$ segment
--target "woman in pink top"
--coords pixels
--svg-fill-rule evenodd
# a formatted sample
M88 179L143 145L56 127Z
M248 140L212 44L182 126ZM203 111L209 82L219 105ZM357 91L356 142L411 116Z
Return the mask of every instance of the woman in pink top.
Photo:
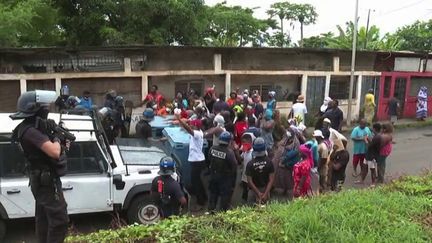
M377 165L377 183L384 183L384 179L386 166L386 161L387 157L391 154L392 150L393 136L393 127L392 125L388 123L389 124L383 124L382 128L381 141L381 145L379 155L376 159Z
M303 197L307 196L311 188L311 180L310 171L314 164L311 146L310 144L302 144L299 149L304 159L300 162L294 165L293 173L294 181L294 197Z

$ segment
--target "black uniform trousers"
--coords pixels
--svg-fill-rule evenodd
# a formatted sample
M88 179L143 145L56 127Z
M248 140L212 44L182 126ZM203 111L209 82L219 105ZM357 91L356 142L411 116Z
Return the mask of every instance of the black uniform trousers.
M227 174L222 174L214 173L210 175L209 186L209 203L208 207L209 211L215 211L219 197L220 199L220 208L223 212L229 209L231 204L231 199L233 192L233 175Z
M67 233L69 220L67 212L67 205L64 198L60 179L56 179L51 185L43 186L38 183L31 183L31 189L36 202L35 216L36 226L36 232L39 243L54 243L63 242Z

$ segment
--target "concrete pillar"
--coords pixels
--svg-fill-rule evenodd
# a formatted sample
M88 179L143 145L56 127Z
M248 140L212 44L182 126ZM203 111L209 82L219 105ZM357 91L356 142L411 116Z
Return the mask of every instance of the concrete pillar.
M216 72L220 72L222 69L222 55L220 54L214 54L214 71Z
M60 77L56 77L55 80L55 90L58 96L59 96L61 92L61 88L62 84L61 79Z
M131 71L131 59L127 57L125 57L124 60L124 72L127 73L131 73L132 69Z
M21 94L22 94L27 91L27 84L26 79L20 79L20 90Z
M335 72L339 72L340 70L340 58L338 56L334 56L333 59L333 71Z
M305 98L306 100L307 98L307 86L308 76L307 74L303 74L302 78L301 87L301 93Z
M225 80L225 93L226 97L229 97L229 95L231 91L231 73L226 73Z
M143 101L148 93L148 82L149 84L148 79L148 75L142 75L141 80L142 78L141 83L141 91L142 99Z
M331 74L327 74L326 76L325 83L325 95L323 96L328 97L330 96L329 91L330 93L330 88Z
M357 87L356 98L356 103L357 117L358 118L360 114L361 104L361 98L362 80L363 76L362 75L358 75L357 78L357 84L356 89ZM355 114L356 114L356 112L352 112Z

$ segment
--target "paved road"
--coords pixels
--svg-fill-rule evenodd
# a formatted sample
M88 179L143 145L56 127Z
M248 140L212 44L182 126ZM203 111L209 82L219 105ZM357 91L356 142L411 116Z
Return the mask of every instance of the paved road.
M405 174L419 174L426 169L432 170L432 152L432 146L432 128L423 128L421 129L408 129L396 132L394 149L392 154L387 161L387 171L388 177L396 177ZM81 232L89 232L109 227L112 219L112 214L104 214L75 216L71 218L74 225L74 231ZM4 242L35 242L34 237L34 227L33 220L20 220L8 223L8 232ZM347 176L346 187L353 187L358 188L363 186L353 184L356 179L351 176L352 172L352 162L347 168ZM370 179L368 176L367 183L370 183Z

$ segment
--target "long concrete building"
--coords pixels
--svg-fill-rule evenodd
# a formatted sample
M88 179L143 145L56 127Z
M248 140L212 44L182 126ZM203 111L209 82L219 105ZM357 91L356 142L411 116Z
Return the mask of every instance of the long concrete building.
M221 48L158 46L130 46L126 47L57 48L0 48L0 112L11 112L15 110L17 98L21 93L29 90L42 89L55 90L58 94L63 85L68 85L73 95L81 95L84 90L90 91L96 104L101 105L106 91L112 89L133 103L138 104L145 96L152 85L157 85L161 93L168 98L173 98L177 92L193 89L202 94L205 88L215 84L217 92L227 94L237 89L259 90L265 99L269 90L277 91L278 108L287 111L292 104L286 100L289 94L299 91L306 97L306 103L311 113L318 110L324 98L328 96L338 99L345 114L348 106L351 54L348 50L289 48ZM354 119L359 116L365 93L371 88L375 90L378 104L378 112L385 112L386 99L396 95L404 104L406 109L413 109L408 104L420 86L425 85L432 88L432 59L427 63L428 57L424 54L401 52L380 52L360 51L357 55L352 110ZM386 119L385 114L380 114L380 119ZM403 114L407 116L412 116L410 111Z

